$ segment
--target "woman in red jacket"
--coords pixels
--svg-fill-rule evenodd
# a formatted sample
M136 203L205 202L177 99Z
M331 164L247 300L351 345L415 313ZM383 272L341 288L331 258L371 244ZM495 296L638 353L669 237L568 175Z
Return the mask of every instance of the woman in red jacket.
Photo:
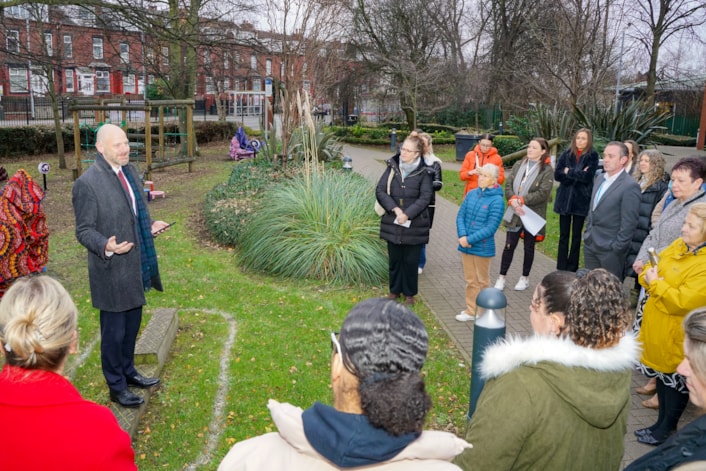
M475 148L467 153L459 173L461 180L466 182L464 192L464 199L468 192L478 187L478 174L481 167L486 164L491 163L497 166L499 170L499 175L497 181L499 185L503 184L505 180L502 157L499 154L496 148L492 146L494 136L490 134L483 134Z
M0 347L6 360L0 375L0 465L3 470L33 470L112 471L136 470L129 435L121 429L116 419L108 408L83 399L79 393L62 374L68 354L76 351L78 339L77 322L77 308L64 288L55 279L45 276L19 278L6 292L0 303Z

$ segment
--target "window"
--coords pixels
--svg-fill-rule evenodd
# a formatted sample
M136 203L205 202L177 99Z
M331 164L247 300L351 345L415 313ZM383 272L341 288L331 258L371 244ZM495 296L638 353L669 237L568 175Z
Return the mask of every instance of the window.
M240 53L236 53L234 57L234 61L236 65L240 64L241 60L241 58Z
M97 70L95 75L96 77L96 93L110 93L110 79L109 72L104 70Z
M252 91L259 92L257 91L261 91L261 80L258 78L252 80Z
M72 37L69 35L65 35L63 36L64 54L64 58L72 58Z
M169 47L163 47L161 48L162 58L162 65L165 66L169 66Z
M94 25L96 17L94 11L94 7L86 6L78 6L78 18L84 25L89 26Z
M74 82L74 73L73 69L66 69L65 72L65 86L66 92L74 92L75 85Z
M203 52L203 65L206 67L210 67L211 63L210 49L205 49Z
M302 74L306 74L308 68L308 64L305 62L304 64L303 62L302 69Z
M252 54L250 60L250 68L254 70L255 69L257 68L257 59L256 55Z
M10 93L28 93L29 89L27 69L23 68L9 68L10 82Z
M20 41L19 30L8 30L6 34L6 48L8 53L18 53L19 51Z
M45 96L48 92L48 78L44 74L44 72L40 69L32 69L31 80L31 85L32 91L35 96Z
M223 81L223 90L229 90L230 88L230 82L228 78L225 78Z
M94 78L93 74L87 73L80 73L78 76L78 90L81 94L86 96L90 96L94 95Z
M266 74L267 76L271 76L272 72L272 61L271 59L267 59L266 62Z
M228 51L224 52L223 61L223 66L225 71L228 71L230 66L230 52L226 52Z
M52 33L44 33L44 37L46 50L46 53L48 57L52 57L53 55L53 37Z
M5 7L5 16L9 18L24 19L29 18L29 14L28 10L26 6L20 6L22 5L18 6Z
M123 73L123 92L126 93L131 93L131 94L135 93L135 88L136 78L135 74Z
M120 43L119 48L120 46L120 59L123 64L129 64L129 44L127 43Z
M94 59L103 59L103 39L99 37L94 37L93 40L93 55Z
M213 77L206 77L205 84L205 90L207 94L214 94L216 90L214 84Z
M154 51L155 50L150 47L145 47L145 54L146 62L153 65L154 63Z
M303 88L305 91L310 93L310 81L306 80L304 80L303 83Z

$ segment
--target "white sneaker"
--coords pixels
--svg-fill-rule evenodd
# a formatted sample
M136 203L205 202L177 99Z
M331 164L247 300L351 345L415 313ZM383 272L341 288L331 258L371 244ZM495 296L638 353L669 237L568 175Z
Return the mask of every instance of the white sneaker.
M503 289L504 291L505 283L505 279L503 276L502 278L498 278L495 284L494 288L502 291Z
M422 274L423 272L423 268L419 267L418 268L418 274Z
M514 290L518 291L522 291L526 290L529 286L529 281L528 277L522 276L518 281L514 288Z
M474 321L474 316L470 315L464 310L459 314L455 316L456 320L460 322L463 322Z

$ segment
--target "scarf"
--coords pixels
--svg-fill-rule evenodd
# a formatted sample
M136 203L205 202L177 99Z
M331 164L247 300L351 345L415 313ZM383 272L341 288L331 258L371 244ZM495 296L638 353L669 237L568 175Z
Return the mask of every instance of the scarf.
M525 198L538 174L540 163L539 161L533 163L530 167L530 160L525 160L519 167L517 175L514 176L513 183L513 188L515 195ZM515 214L514 209L511 205L508 205L507 209L502 219L507 222L511 222Z
M400 157L399 166L402 176L402 181L413 171L419 166L420 161L420 157L418 157L410 163L405 163Z
M138 190L136 184L133 180L130 173L125 166L123 173L127 180L135 196L135 202L137 209L138 232L140 248L143 288L146 292L153 287L159 291L163 291L159 273L156 252L153 237L151 230L151 223L149 215L142 196L143 192Z

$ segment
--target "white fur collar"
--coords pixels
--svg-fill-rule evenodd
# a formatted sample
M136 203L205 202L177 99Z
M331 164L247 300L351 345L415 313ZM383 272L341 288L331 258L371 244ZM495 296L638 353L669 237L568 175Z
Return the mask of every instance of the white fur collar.
M610 348L596 349L578 346L569 339L535 335L527 338L511 337L487 348L484 354L480 369L483 377L487 379L500 376L522 365L533 365L543 361L547 361L571 367L589 368L601 371L619 371L633 367L639 359L640 347L633 333L627 333L616 346Z

